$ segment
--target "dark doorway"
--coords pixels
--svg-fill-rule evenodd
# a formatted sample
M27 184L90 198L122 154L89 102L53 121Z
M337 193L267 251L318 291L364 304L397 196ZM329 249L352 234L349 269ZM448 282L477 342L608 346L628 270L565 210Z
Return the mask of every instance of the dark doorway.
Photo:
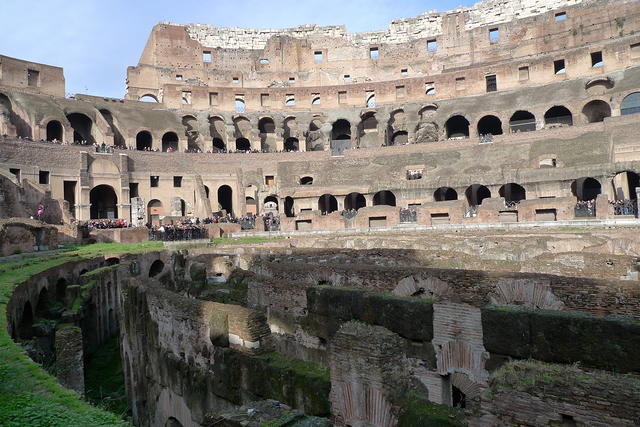
M233 192L230 186L226 185L221 185L223 186L219 187L217 192L218 198L218 202L221 209L232 215L233 215Z
M53 140L62 141L63 139L63 128L60 122L56 120L52 120L48 122L46 129L46 140L49 141L55 141Z
M519 110L514 113L510 119L509 124L511 133L532 131L536 131L536 121L535 116L531 113L527 111Z
M594 200L601 192L601 187L600 183L596 179L589 177L583 177L585 178L580 178L574 181L571 186L572 192L576 197L578 201L587 201Z
M497 117L492 115L488 115L481 118L477 125L477 130L479 135L502 135L503 133L501 120Z
M499 190L499 196L505 198L505 203L517 203L521 201L526 199L526 192L524 188L520 185L515 183L509 183L502 186Z
M152 137L149 131L140 131L136 136L136 149L141 151L150 150L152 147Z
M67 119L68 119L74 131L73 138L73 142L78 142L85 141L90 144L93 144L95 141L92 135L92 127L93 123L91 119L87 116L83 114L79 113L74 113L67 115Z
M453 200L457 200L458 198L457 192L452 188L448 187L439 187L434 193L434 198L436 202Z
M251 149L250 141L248 139L244 138L238 138L236 141L236 150L241 151L250 151Z
M466 188L465 195L470 206L477 206L481 205L483 200L491 197L491 192L486 186L478 184L474 184Z
M339 119L333 124L332 129L332 140L351 140L351 127L350 122L344 119Z
M165 152L173 150L174 151L178 151L178 146L179 140L177 134L174 132L168 132L163 135L162 140L162 151Z
M573 123L572 114L566 107L562 106L555 106L546 111L544 116L545 122L545 126L571 126Z
M285 151L291 151L296 152L294 151L299 151L299 141L298 139L294 137L289 137L291 138L287 138L284 144L284 147Z
M366 207L366 200L364 196L360 193L355 192L348 194L345 198L345 210L357 210L361 208Z
M377 192L374 196L373 201L373 206L383 205L392 206L396 206L396 198L393 192L386 190Z
M214 138L212 141L212 145L214 153L215 152L222 152L226 151L226 146L221 138Z
M460 115L457 115L450 118L446 121L445 126L447 138L465 138L469 137L469 124L468 120L464 117Z
M113 219L118 217L117 204L117 196L113 187L106 185L99 185L90 190L90 219Z
M285 213L286 217L294 217L294 200L291 196L286 196L284 201L284 205Z
M595 100L585 104L582 110L582 113L587 123L601 122L606 118L611 116L611 109L608 103L604 101L599 100Z
M318 203L318 207L322 214L328 214L338 210L338 206L336 198L330 194L323 194L319 199Z

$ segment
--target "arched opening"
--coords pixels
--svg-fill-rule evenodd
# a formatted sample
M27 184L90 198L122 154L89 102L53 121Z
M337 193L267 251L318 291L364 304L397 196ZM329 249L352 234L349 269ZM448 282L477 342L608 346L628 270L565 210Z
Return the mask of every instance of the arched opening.
M236 150L241 151L245 151L247 152L251 150L251 148L250 141L246 138L240 138L236 139Z
M113 219L118 217L117 204L117 196L115 190L110 185L99 185L90 190L90 219Z
M272 195L265 197L265 198L263 202L263 209L264 213L271 213L275 215L279 214L278 213L278 209L279 203L277 196L273 195Z
M367 132L368 131L377 131L378 123L378 121L375 116L375 112L367 112L367 113L363 115L362 119L361 124L363 131Z
M236 99L235 102L235 107L236 113L245 113L246 109L245 103L244 100L240 99Z
M358 210L362 208L366 207L366 201L365 196L360 193L355 192L348 194L345 198L344 205L346 210Z
M373 206L383 205L392 206L396 206L396 198L393 192L385 190L375 193L373 200Z
M630 171L618 172L613 178L612 181L614 200L618 201L625 200L636 200L637 198L636 188L640 186L640 178L637 173Z
M245 198L245 208L247 213L251 213L255 215L257 214L257 205L256 201L253 197L247 196Z
M437 202L455 200L459 199L457 193L453 188L447 187L441 187L434 191L434 200Z
M140 131L136 136L136 149L141 151L150 150L152 146L152 136L150 132L146 131Z
M186 202L182 199L180 199L180 216L184 217L185 215L186 217Z
M571 186L572 193L576 197L578 201L588 201L595 200L597 196L601 193L601 186L598 180L590 177L585 177L574 180Z
M313 177L307 176L300 178L300 185L312 185L314 180Z
M87 143L92 144L95 142L92 135L92 129L93 121L89 117L84 114L80 113L72 113L66 116L74 130L73 137L73 142L79 142L86 141Z
M21 318L18 329L18 336L21 338L27 338L33 336L33 312L31 304L28 300L24 306Z
M329 214L333 212L338 210L337 199L333 195L329 194L325 194L320 197L318 203L318 207L322 214Z
M545 112L544 117L545 123L545 127L553 127L570 126L573 124L572 113L566 107L562 106L554 106Z
M163 261L159 260L155 260L152 264L149 270L148 277L153 277L157 276L162 273L163 270L165 265Z
M211 198L210 197L210 190L208 186L206 185L204 185L205 194L207 199Z
M299 151L299 142L298 138L292 137L290 137L285 140L284 147L286 151Z
M47 289L46 287L43 287L40 292L36 306L36 317L46 317L49 310L50 302Z
M284 208L286 217L294 217L294 200L291 196L286 196L284 202Z
M344 119L340 119L333 123L332 128L332 140L351 140L351 127L350 122Z
M116 257L111 257L107 259L106 260L105 262L107 266L112 266L116 265L120 263L120 259Z
M455 408L466 408L466 396L460 389L455 386L452 385L452 406Z
M606 118L611 116L611 109L608 103L604 101L600 100L594 100L584 105L582 109L582 113L585 120L588 123L602 122Z
M173 152L178 150L178 144L179 140L177 134L174 132L168 132L163 135L162 140L162 152Z
M499 192L500 197L504 198L506 203L517 203L521 201L526 199L526 191L521 185L514 183L509 183L500 187Z
M152 199L148 204L147 207L148 219L149 223L154 224L159 224L160 217L164 215L163 208L161 201L156 199Z
M481 118L478 122L477 127L477 131L479 135L502 135L503 133L501 120L497 117L493 115L488 115Z
M212 143L213 151L216 152L222 152L226 151L226 146L223 140L219 138L213 138Z
M406 145L408 142L408 132L404 131L398 131L394 133L391 141L391 145Z
M324 151L324 141L325 137L321 131L322 123L319 119L315 119L310 122L309 126L309 130L307 134L306 145L306 151Z
M448 119L445 124L446 134L447 138L465 138L469 137L469 121L464 117L460 115L456 115Z
M62 124L56 120L52 120L47 123L46 130L46 140L49 141L55 141L53 140L62 141L63 139L63 129Z
M159 102L157 98L153 95L151 94L147 94L140 97L139 96L139 101L144 102L157 103Z
M275 133L275 124L272 118L268 117L263 117L265 118L260 119L258 124L259 132L262 133Z
M491 197L491 192L486 186L478 184L474 184L466 188L465 195L470 206L477 206L481 205L483 200Z
M59 278L57 282L56 283L55 292L56 290L56 299L62 301L64 301L66 295L66 291L68 284L67 280L63 278Z
M217 194L218 198L218 202L220 210L223 210L232 215L233 215L233 192L230 186L226 185L223 185L218 188Z
M124 138L116 125L114 118L112 114L109 110L105 109L100 109L99 111L108 124L113 134L113 145L120 147L124 147L125 143Z
M531 113L527 111L519 110L514 113L511 117L509 123L511 133L521 132L536 131L536 121L535 116Z
M376 99L375 94L370 94L372 95L369 95L366 101L366 104L367 108L375 108L376 106Z
M625 115L632 114L640 112L640 92L635 92L626 96L623 100L620 107L621 111L621 115Z

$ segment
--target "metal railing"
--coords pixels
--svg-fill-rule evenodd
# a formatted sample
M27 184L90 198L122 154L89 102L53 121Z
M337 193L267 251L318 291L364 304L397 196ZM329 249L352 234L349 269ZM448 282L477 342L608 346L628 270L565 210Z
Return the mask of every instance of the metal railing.
M612 205L614 215L632 215L637 217L638 213L638 208L636 200L618 200L614 201L610 201L611 207Z

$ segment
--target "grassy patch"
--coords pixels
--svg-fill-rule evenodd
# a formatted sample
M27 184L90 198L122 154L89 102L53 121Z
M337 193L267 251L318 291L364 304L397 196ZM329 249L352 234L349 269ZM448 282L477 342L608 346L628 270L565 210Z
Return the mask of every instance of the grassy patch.
M53 253L49 256L43 255L34 256L28 255L18 260L2 264L0 271L0 418L2 426L11 427L29 426L33 427L76 426L119 426L129 425L116 415L94 407L79 399L77 395L61 387L54 378L45 372L43 368L28 358L22 348L13 341L7 332L7 303L15 287L34 275L68 262L78 261L116 253L138 253L162 249L162 242L145 242L133 244L102 243L81 247L68 247L66 251Z
M129 409L127 404L123 369L118 337L113 337L96 351L89 359L86 365L85 378L85 387L87 399L91 402L108 410L122 416L126 415Z
M233 244L244 244L263 243L272 241L283 240L285 237L272 237L250 236L245 237L233 238L227 238L223 237L210 239L211 245L215 246Z
M467 424L462 410L442 405L435 404L419 397L414 392L408 392L403 399L402 405L403 409L398 420L398 427L459 427L466 426Z
M304 360L290 358L280 353L274 352L256 356L256 358L266 361L272 367L281 370L289 370L300 375L323 380L329 381L329 369L315 363L303 361Z

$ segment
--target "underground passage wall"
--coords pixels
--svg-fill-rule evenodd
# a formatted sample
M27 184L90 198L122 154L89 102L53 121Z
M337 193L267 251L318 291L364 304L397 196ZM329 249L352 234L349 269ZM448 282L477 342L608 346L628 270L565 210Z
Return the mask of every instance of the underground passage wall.
M527 273L426 268L416 252L414 260L401 250L287 250L274 248L244 251L207 249L153 252L142 255L121 255L68 263L31 278L15 289L7 307L9 335L23 344L36 338L42 365L55 362L59 382L83 394L85 362L112 337L118 338L128 407L135 425L163 426L172 419L184 426L202 426L221 421L245 404L274 398L321 422L324 418L338 425L427 425L442 416L452 425L501 425L510 415L518 417L518 404L535 398L541 419L556 423L570 417L577 422L633 425L640 403L637 398L639 365L635 352L639 344L638 282ZM56 305L64 309L47 323L43 321ZM602 394L595 381L606 383L610 394ZM556 390L540 400L536 397L549 388ZM609 401L611 406L596 405L596 399ZM616 399L627 396L624 409ZM575 379L563 379L570 372Z

